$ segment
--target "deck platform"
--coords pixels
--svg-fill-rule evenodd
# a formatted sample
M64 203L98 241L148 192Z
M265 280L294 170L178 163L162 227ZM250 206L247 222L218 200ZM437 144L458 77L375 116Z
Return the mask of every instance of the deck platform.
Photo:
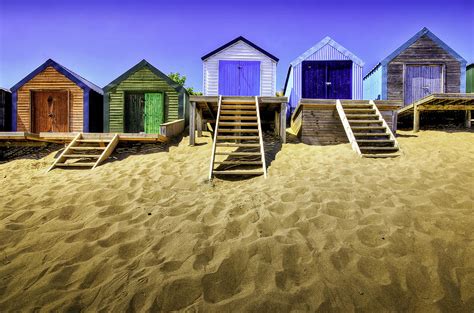
M0 141L21 142L27 141L38 142L36 141L55 143L64 143L72 141L79 133L73 132L47 132L36 134L25 132L0 132ZM159 134L150 134L128 133L120 133L118 135L119 141L140 142L167 142L170 138ZM115 135L115 133L84 133L83 136L86 139L112 139Z
M398 115L401 117L413 115L413 131L415 132L419 131L420 125L420 113L423 111L466 111L466 127L470 128L472 124L472 117L471 112L474 108L474 93L469 94L453 93L447 93L443 94L432 94L417 101L412 104L398 110Z
M219 98L219 96L190 96L191 107L190 105L189 128L190 134L189 145L195 145L196 130L198 137L202 136L203 123L215 123L217 117ZM275 124L275 134L279 136L284 144L286 141L286 118L288 97L267 97L263 96L258 98L260 112L274 112L273 116ZM230 104L235 105L255 105L255 97L237 96L226 96L222 105ZM245 120L244 116L241 120Z

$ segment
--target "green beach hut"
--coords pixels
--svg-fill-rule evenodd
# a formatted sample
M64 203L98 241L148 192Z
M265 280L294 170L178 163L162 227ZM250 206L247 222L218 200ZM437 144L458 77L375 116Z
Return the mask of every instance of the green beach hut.
M466 92L469 93L474 93L474 63L472 63L468 65L466 69Z
M185 118L186 104L188 97L186 90L180 85L172 80L166 75L145 60L143 60L137 64L109 84L103 88L104 92L104 132L123 133L137 133L160 134L160 125L179 120Z

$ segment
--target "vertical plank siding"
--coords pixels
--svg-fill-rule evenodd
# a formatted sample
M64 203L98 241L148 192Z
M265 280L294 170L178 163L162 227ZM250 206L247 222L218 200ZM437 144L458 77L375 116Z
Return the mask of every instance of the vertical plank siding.
M380 64L366 76L363 81L363 93L364 99L369 100L378 100L382 99L382 67Z
M18 89L17 94L17 131L31 132L31 91L38 90L65 90L69 91L69 132L83 132L83 90L73 82L50 66L41 72Z
M469 93L474 93L474 64L469 64L471 65L467 66L466 75L466 92Z
M207 96L215 96L219 94L219 60L238 61L260 61L260 96L275 96L276 90L276 65L277 63L266 55L247 44L241 41L238 42L215 54L203 61L203 93Z
M12 96L10 92L6 90L0 89L0 131L9 131L11 130L12 100Z

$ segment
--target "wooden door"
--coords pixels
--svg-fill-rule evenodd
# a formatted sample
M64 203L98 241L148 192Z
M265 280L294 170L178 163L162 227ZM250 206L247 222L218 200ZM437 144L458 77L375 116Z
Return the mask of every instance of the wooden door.
M145 93L145 110L144 116L145 120L144 123L144 127L145 133L160 134L160 127L163 122L164 124L164 98L162 93Z
M124 128L124 132L129 133L137 133L144 132L144 93L126 93L125 100Z
M34 91L31 96L32 112L32 124L31 131L35 133L44 132L69 132L69 110L68 91Z
M260 95L260 61L229 61L221 60L219 63L219 89L218 91L219 95L230 96L256 96Z
M302 98L323 99L352 99L352 61L302 61Z
M443 92L442 83L442 65L407 65L405 71L404 101L404 105L408 105L422 98L434 93L439 93Z

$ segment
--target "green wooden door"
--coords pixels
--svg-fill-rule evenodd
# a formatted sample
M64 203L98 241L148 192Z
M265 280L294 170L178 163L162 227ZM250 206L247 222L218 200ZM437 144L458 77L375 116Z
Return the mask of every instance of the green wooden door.
M146 93L145 96L145 133L158 134L160 133L160 127L163 122L164 124L164 99L162 93Z

